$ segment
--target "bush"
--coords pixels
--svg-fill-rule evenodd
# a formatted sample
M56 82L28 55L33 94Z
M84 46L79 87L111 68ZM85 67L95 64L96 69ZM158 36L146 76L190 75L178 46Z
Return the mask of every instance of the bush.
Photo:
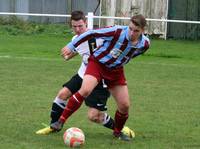
M10 17L0 17L0 25L1 25L0 29L0 33L2 33L12 35L18 35L22 34L25 35L42 34L47 34L55 36L66 36L66 33L71 33L71 31L67 25L63 24L41 24L32 22L28 22L18 18L16 16L12 16Z

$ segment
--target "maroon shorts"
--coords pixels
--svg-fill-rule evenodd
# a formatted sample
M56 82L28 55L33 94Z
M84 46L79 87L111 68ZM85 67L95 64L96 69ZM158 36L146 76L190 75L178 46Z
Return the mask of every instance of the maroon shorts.
M98 81L99 82L103 79L104 79L106 84L109 87L107 88L112 88L113 86L120 85L126 85L126 79L124 74L124 70L123 67L115 68L109 68L105 66L99 62L92 56L91 55L88 61L88 65L85 74L94 76Z

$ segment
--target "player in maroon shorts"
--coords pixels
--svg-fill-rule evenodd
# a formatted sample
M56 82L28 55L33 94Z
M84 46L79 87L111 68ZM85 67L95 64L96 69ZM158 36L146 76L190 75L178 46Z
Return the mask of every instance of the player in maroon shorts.
M78 71L70 80L63 84L63 88L59 90L59 91L52 104L52 106L50 114L51 118L50 125L58 120L64 110L65 107L67 103L67 99L73 94L77 92L80 88L82 83L82 79L84 75L87 65L89 56L91 51L97 46L101 45L103 41L102 39L97 39L93 38L90 40L86 41L80 45L77 49L77 53L75 53L71 51L70 55L68 55L68 61L72 58L77 54L79 54L82 58L82 62L80 67ZM113 129L114 127L114 121L110 115L106 112L107 108L107 99L109 98L110 94L105 83L102 82L104 81L100 81L100 82L95 88L92 92L85 100L85 104L87 105L88 109L88 117L91 121L102 125L106 127L106 128ZM73 11L71 14L71 26L75 34L75 35L72 40L76 38L81 34L87 31L88 30L86 17L82 11ZM55 131L49 126L45 126L45 127L36 131L36 134L43 135L47 135L57 131ZM128 134L126 133L128 135L134 137L134 133L130 128L126 127L124 127L123 131L127 130Z
M148 38L144 34L144 29L146 25L146 19L142 15L138 15L131 17L129 26L115 26L108 28L104 28L96 30L92 30L88 31L77 38L73 41L69 43L66 47L62 49L61 53L65 59L68 54L68 50L76 51L76 47L80 45L83 42L93 37L105 39L102 46L96 48L91 56L90 55L88 66L85 74L83 78L83 82L80 90L71 96L65 109L58 121L51 125L51 128L59 131L69 116L79 108L84 100L93 90L100 80L104 79L111 93L115 100L117 105L117 109L115 115L115 124L114 128L113 135L118 138L127 141L131 140L122 134L121 130L124 126L127 119L128 119L128 115L130 103L127 84L124 74L123 66L129 62L133 58L144 53L149 47L150 42Z

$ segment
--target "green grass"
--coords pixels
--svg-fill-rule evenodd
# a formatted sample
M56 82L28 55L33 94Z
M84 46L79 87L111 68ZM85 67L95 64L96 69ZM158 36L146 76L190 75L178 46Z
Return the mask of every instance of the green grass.
M125 66L131 100L130 116L126 124L135 130L136 134L136 138L132 141L127 143L112 139L112 132L87 120L87 109L84 104L80 110L73 115L65 125L65 129L74 126L81 128L84 132L86 136L86 143L83 148L88 149L191 149L195 149L200 148L200 99L200 41L173 41L151 40L151 49L144 55L133 60ZM43 34L43 35L26 36L22 35L20 36L0 35L0 122L0 148L19 149L61 149L66 148L62 140L62 136L64 129L59 133L47 136L39 136L35 134L36 130L42 127L41 123L49 123L49 111L51 107L51 103L64 82L68 80L78 70L81 59L78 57L68 62L64 62L59 55L59 49L63 47L70 39L71 35L67 38L59 37L55 37ZM109 113L113 116L115 111L114 100L111 98L108 102Z

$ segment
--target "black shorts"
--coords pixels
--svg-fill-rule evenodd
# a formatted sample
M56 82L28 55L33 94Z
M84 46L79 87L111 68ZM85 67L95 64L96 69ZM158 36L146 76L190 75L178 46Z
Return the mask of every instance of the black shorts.
M101 81L94 89L90 95L85 99L85 102L86 106L95 108L101 111L103 111L107 110L107 106L106 105L108 97L109 99L110 94L108 90L108 89L103 87L103 83ZM82 78L77 74L73 76L69 81L64 84L63 83L63 87L67 87L72 93L73 94L77 92L81 87L82 82Z

